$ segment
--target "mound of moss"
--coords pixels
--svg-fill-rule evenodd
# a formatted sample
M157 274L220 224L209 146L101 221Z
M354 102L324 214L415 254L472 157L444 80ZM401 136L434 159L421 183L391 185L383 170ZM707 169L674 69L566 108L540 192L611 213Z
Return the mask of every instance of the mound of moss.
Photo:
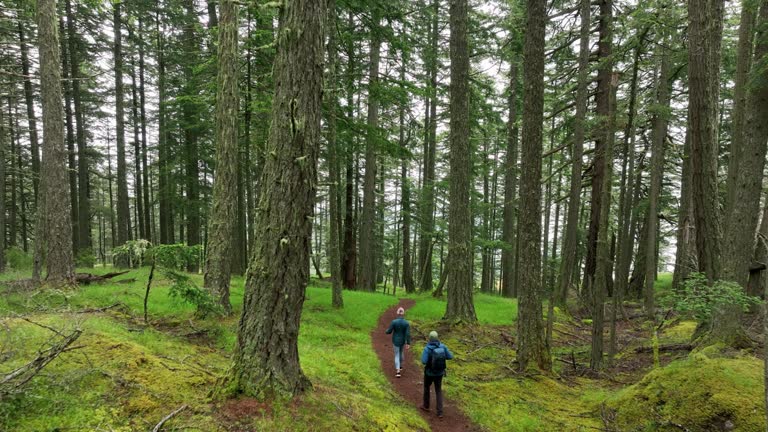
M753 357L731 358L711 358L702 353L698 353L685 360L681 360L647 374L640 382L625 389L607 401L608 407L614 410L617 430L626 431L677 431L681 430L698 431L765 431L763 365L761 361Z

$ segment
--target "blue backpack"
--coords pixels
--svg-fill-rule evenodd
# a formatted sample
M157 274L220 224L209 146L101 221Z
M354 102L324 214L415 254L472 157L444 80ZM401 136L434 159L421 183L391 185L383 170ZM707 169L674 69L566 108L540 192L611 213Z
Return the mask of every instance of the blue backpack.
M432 373L441 374L446 370L446 364L447 356L446 349L442 344L436 348L430 349L429 354L427 365Z

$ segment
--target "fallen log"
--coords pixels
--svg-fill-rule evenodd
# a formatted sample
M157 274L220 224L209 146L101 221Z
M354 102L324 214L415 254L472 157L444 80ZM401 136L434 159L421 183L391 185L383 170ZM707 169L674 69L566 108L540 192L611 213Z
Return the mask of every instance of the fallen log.
M97 275L89 273L76 273L76 283L83 285L87 285L93 283L100 283L121 275L127 274L130 270L126 271L109 273L102 275Z
M693 350L694 346L690 344L669 344L667 345L661 345L657 348L659 352L680 351L689 351ZM643 346L635 348L635 353L649 353L654 351L654 346Z

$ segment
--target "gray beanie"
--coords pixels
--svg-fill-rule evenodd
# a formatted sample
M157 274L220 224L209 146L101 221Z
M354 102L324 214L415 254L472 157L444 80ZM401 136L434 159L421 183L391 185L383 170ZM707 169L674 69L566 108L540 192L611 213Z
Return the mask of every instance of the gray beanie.
M438 333L434 330L429 333L429 340L432 341L437 341L438 339Z

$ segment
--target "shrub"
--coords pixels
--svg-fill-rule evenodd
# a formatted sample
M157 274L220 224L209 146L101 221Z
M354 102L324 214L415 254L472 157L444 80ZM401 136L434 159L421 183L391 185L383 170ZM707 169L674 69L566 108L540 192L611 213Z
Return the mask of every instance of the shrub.
M173 298L189 304L197 306L197 314L200 318L204 318L210 315L221 315L223 312L223 308L209 292L199 287L193 282L189 276L172 270L165 270L165 275L172 283L169 290L169 295Z
M194 264L197 263L202 252L202 245L189 246L184 244L171 244L169 245L159 245L152 247L148 253L148 259L154 259L157 266L167 269L182 271Z
M684 283L681 290L676 291L673 296L676 310L692 316L700 322L708 322L712 317L714 311L722 308L737 307L746 312L751 307L762 302L759 298L747 295L743 288L735 282L725 281L717 281L709 286L706 276L700 273L694 273Z
M120 268L136 268L140 267L144 264L146 251L153 245L149 241L141 239L127 242L123 245L112 249L112 258L114 266Z
M88 249L80 250L77 255L76 260L76 267L94 268L96 261L96 257L93 252L89 247Z
M33 257L29 254L25 252L21 249L17 247L11 247L5 251L6 262L9 267L15 270L22 270L31 269L33 265Z

